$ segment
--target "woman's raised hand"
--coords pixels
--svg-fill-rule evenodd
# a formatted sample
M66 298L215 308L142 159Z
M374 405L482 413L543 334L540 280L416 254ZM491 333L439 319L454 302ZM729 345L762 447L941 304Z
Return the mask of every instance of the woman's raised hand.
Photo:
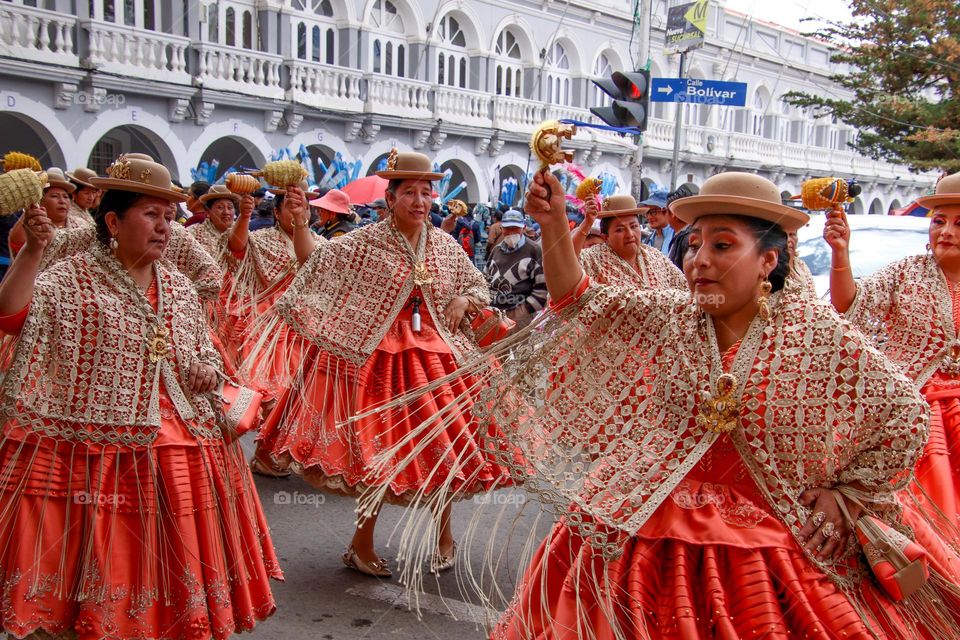
M562 226L566 233L569 229L566 213L566 199L564 191L558 179L551 173L544 171L537 171L528 189L525 200L524 211L533 218L543 228L550 226Z
M25 248L36 250L42 252L53 238L55 228L48 216L46 211L41 205L33 205L26 210L23 217L23 226L26 238Z

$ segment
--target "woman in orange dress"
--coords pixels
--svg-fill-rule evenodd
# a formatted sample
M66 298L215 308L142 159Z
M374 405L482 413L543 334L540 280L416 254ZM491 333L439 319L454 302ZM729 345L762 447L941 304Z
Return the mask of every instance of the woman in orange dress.
M39 272L44 249L53 227L40 207L24 215L26 242L0 289L0 329L19 336L13 360L0 385L0 577L0 626L18 638L35 633L89 640L132 638L220 639L253 627L276 609L268 580L282 578L256 491L240 450L217 416L220 402L215 395L222 363L210 342L204 315L192 283L160 262L170 236L169 203L183 199L171 186L166 167L140 157L121 156L95 185L106 190L97 219L98 243Z
M912 488L917 500L938 516L936 524L960 546L960 452L954 452L960 442L960 286L960 173L940 180L935 195L917 199L918 204L931 209L928 254L902 259L857 282L853 280L848 251L851 235L845 216L829 213L823 236L833 250L830 280L830 296L834 307L874 340L876 344L916 385L931 406L930 436L916 470L916 482Z
M386 198L390 211L389 220L361 228L324 245L314 254L276 305L276 316L255 328L258 335L273 336L285 325L310 344L290 388L260 430L261 447L321 490L356 496L374 488L383 492L380 501L404 505L457 491L469 495L495 487L504 479L502 470L488 460L468 406L451 414L447 406L454 398L471 392L471 379L457 377L437 387L413 407L384 415L363 416L365 411L401 393L447 376L478 348L464 319L470 305L486 306L490 297L486 281L454 239L429 223L433 181L440 178L425 155L415 153L393 154L388 170L377 174L389 180ZM392 572L373 547L377 513L364 512L343 561L347 566L369 575L388 577ZM373 471L380 456L397 445L414 426L440 415L449 417L449 426L402 447L395 455L410 458L403 471L388 482ZM431 569L441 572L454 566L455 550L450 524L450 501L440 501ZM460 466L458 474L445 473L446 464ZM427 473L438 464L437 473Z
M911 382L831 309L783 287L789 270L785 232L805 224L807 216L781 204L779 188L757 175L730 172L707 179L698 195L674 203L673 213L692 226L684 268L693 291L596 285L583 275L566 226L563 188L552 174L537 173L526 197L526 209L542 227L545 271L554 311L514 346L530 355L521 361L506 361L490 375L491 417L506 428L502 437L523 452L523 463L509 466L527 490L560 517L528 566L514 598L491 636L499 640L742 639L888 640L960 638L960 557L911 510L901 508L897 494L908 482L927 433L927 408ZM888 593L875 582L851 525L868 510L876 520L913 536L926 550L933 576L911 593ZM467 373L490 369L482 360L465 369Z

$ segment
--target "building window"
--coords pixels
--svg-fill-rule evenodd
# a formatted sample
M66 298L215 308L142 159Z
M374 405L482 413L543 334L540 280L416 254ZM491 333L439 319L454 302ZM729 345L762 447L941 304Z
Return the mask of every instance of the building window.
M561 43L555 43L549 48L546 64L548 70L546 75L548 93L547 100L555 105L572 105L572 100L570 70L570 62L565 49Z
M437 84L467 88L466 65L466 38L457 19L452 16L448 15L442 18L437 29L437 36L439 40L437 58Z
M594 66L593 75L597 80L608 79L615 70L606 54L601 54L598 58ZM593 84L593 106L609 106L611 102L610 96L598 87Z
M253 49L253 22L252 13L249 11L244 11L243 14L242 37L243 41L243 47L247 49Z
M326 63L330 65L335 64L335 53L336 49L335 38L335 29L329 28L326 33Z
M522 97L523 93L522 86L522 55L520 46L516 36L506 27L498 37L495 52L498 58L496 65L496 84L495 91L497 95L501 95L517 97Z
M405 77L406 73L406 63L405 30L403 20L394 3L389 0L376 0L371 11L370 22L373 28L383 33L375 35L372 44L372 52L373 72Z
M226 25L225 34L226 39L224 43L228 46L236 46L235 31L236 22L235 15L235 10L231 7L226 10L225 27Z
M215 43L219 41L219 8L218 3L214 2L207 7L208 35L208 40Z

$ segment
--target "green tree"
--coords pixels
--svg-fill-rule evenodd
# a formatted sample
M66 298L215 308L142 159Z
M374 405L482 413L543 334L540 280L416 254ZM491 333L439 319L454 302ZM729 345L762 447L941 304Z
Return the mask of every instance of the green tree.
M853 15L850 23L835 23L812 34L833 44L836 48L832 61L850 66L848 72L834 77L835 81L852 92L853 99L843 100L831 95L791 92L785 97L791 104L812 109L816 115L831 115L857 129L860 137L852 145L863 155L908 165L915 170L939 169L952 173L960 170L960 101L956 95L960 84L960 12L957 0L849 0Z

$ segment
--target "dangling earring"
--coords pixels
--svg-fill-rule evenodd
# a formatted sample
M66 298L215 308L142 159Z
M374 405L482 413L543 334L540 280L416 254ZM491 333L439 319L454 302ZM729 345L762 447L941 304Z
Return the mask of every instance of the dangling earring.
M758 298L758 312L761 318L765 321L769 320L771 313L769 305L769 299L772 289L772 285L766 277L760 285L760 294Z
M932 254L931 244L927 242L926 247L926 251L927 257L930 257Z
M109 242L109 248L113 251L115 252L118 248L118 243L115 237L111 235Z

